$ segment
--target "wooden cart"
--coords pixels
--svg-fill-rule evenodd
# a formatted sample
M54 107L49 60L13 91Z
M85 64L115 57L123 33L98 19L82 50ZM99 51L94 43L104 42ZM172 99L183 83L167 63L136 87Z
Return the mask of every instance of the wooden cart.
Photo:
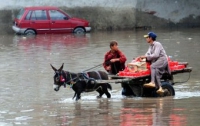
M126 74L111 75L110 78L110 80L96 80L96 83L120 83L122 87L122 94L123 96L132 97L152 97L169 96L173 96L175 95L175 91L173 87L174 83L174 75L182 73L189 73L193 70L192 69L191 67L187 67L189 63L185 62L170 61L169 64L170 64L171 74L166 73L164 74L163 75L161 79L162 89L163 87L164 93L162 94L157 94L156 91L158 89L154 88L147 88L143 87L143 85L150 82L151 78L150 74L150 70L148 67L148 71L142 73L138 73L138 76L136 76L136 74L131 75L129 72L126 76ZM123 70L122 72L124 72Z

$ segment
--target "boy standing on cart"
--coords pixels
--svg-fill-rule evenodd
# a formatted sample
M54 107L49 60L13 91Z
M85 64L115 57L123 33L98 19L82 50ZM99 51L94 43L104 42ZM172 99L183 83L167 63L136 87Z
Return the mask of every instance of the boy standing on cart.
M109 74L113 74L115 75L120 71L124 70L125 66L125 63L127 59L125 55L118 49L118 45L117 41L114 40L110 42L110 48L111 50L106 53L104 57L104 61L103 65L105 69Z
M150 68L151 70L151 82L147 84L144 84L144 87L156 88L159 90L155 91L159 94L164 93L164 92L161 86L161 82L160 79L164 73L168 70L169 74L170 73L169 69L166 68L168 67L168 61L166 53L161 43L156 41L156 39L157 35L153 32L150 32L146 35L143 36L146 38L147 43L149 43L150 44L148 50L144 56L140 56L141 59L146 58L146 60L150 62L151 64Z

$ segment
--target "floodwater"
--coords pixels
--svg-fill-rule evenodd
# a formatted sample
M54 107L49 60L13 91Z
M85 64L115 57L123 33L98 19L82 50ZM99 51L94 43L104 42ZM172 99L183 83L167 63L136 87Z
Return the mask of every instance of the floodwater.
M158 35L158 39L163 45L168 55L172 56L174 61L189 62L189 66L194 68L189 79L189 73L179 74L175 76L175 82L181 82L174 85L176 93L175 97L153 98L143 98L139 97L133 98L125 98L121 96L121 88L119 84L112 84L113 88L111 92L112 98L108 100L105 96L101 99L96 99L97 92L86 93L82 93L82 100L77 102L71 99L74 93L69 87L60 89L57 93L53 89L53 78L54 72L50 66L51 64L58 69L64 62L64 69L73 72L80 72L98 65L103 62L104 53L109 50L109 44L110 40L117 40L119 43L119 47L126 55L129 63L133 58L143 54L147 51L148 45L143 37L148 31L128 31L100 32L90 33L83 36L75 36L71 34L53 35L39 35L35 37L27 37L12 35L0 35L0 67L1 71L0 78L0 126L118 126L135 126L139 125L144 126L192 126L199 125L200 121L199 115L200 111L200 81L199 77L200 71L200 40L200 29L183 29L179 30L154 30ZM104 70L100 67L94 70ZM189 81L182 83L188 79Z

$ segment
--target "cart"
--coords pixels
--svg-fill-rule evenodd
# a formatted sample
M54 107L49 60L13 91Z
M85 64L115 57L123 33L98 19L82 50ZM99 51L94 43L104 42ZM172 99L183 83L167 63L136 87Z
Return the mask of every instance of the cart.
M121 71L116 75L112 75L110 76L110 80L96 80L97 82L95 83L106 83L104 82L110 83L114 83L118 84L120 83L122 87L122 95L128 97L156 97L173 96L175 95L175 91L173 85L175 84L174 79L174 75L182 73L189 73L189 76L192 70L192 67L188 67L188 63L187 62L183 62L173 61L168 57L168 62L171 73L172 74L167 73L167 72L162 75L161 82L164 93L160 94L157 94L156 91L158 89L154 88L147 88L143 87L143 85L150 82L151 81L150 70L150 63L146 62L145 65L146 69L145 70L135 71L131 71L128 65L126 67L123 71Z

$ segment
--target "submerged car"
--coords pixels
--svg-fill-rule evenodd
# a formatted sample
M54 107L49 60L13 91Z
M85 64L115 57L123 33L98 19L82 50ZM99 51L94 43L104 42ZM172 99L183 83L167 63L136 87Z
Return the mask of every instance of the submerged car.
M44 33L48 34L49 33L75 33L80 34L88 32L90 32L91 28L88 21L83 19L72 17L57 7L44 6L40 6L38 7L28 7L22 8L17 16L14 20L14 25L13 23L12 29L18 34L32 35Z

